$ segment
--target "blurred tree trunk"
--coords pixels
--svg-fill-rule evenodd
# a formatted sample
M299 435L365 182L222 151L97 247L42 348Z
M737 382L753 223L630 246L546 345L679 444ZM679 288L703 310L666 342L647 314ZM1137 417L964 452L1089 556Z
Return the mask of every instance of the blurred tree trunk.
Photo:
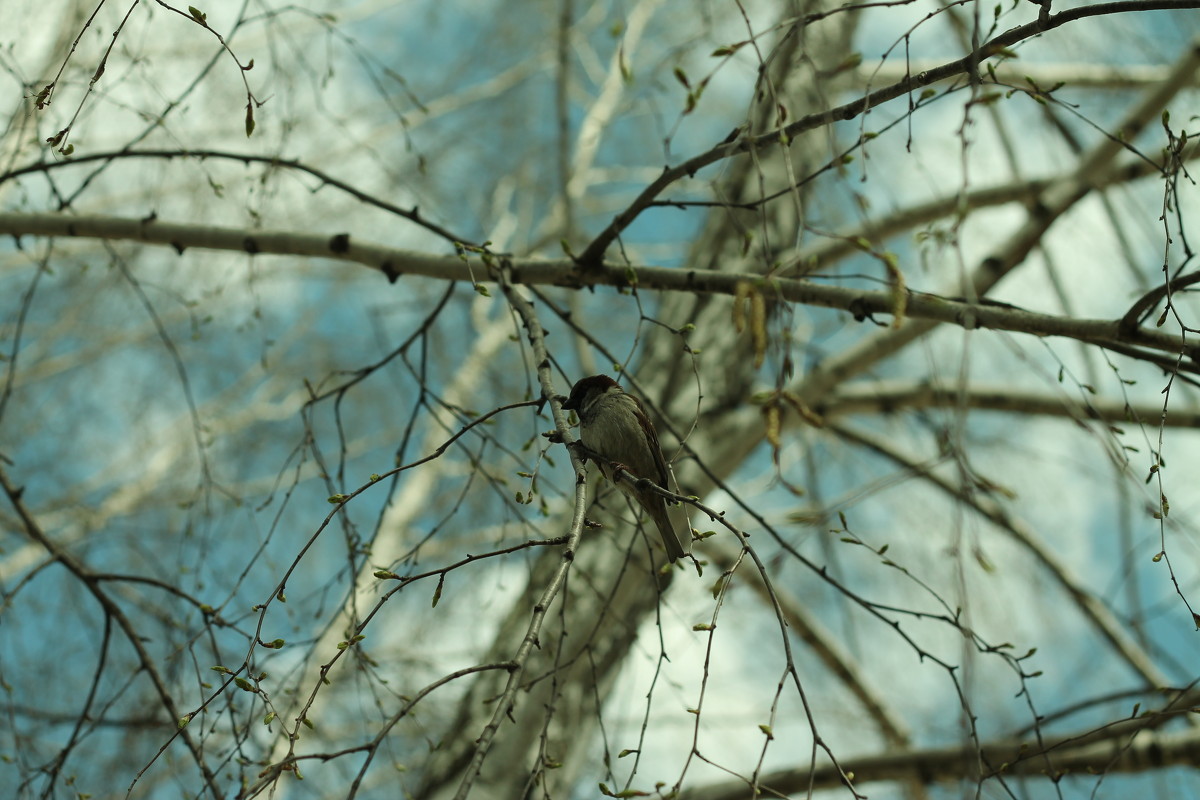
M639 632L639 623L653 618L660 594L669 587L675 571L659 571L663 558L656 552L654 564L639 538L630 550L615 549L586 534L564 591L548 614L537 649L526 668L510 719L501 727L470 791L479 798L522 798L532 793L566 797L595 753L598 713ZM718 470L714 478L724 481L762 439L761 415L745 408L754 377L752 337L731 335L733 302L726 296L673 294L664 298L656 316L669 326L696 325L686 342L702 352L698 377L678 335L651 325L636 370L637 387L624 387L647 398L676 425L695 417L697 377L704 389L700 418L686 444ZM835 91L825 77L849 52L856 14L837 14L838 25L825 21L818 36L790 21L828 9L830 3L784 3L776 37L759 41L768 62L763 68L745 132L752 136L778 127L783 107L790 118L825 108ZM715 209L690 251L688 264L699 269L762 272L769 268L777 251L795 244L805 200L804 189L797 189L791 202L775 202L753 210ZM455 797L464 782L464 772L476 749L475 738L495 713L491 701L502 692L507 675L493 670L475 678L430 760L418 797L430 800ZM791 176L802 177L830 156L831 131L819 130L785 148L774 147L733 160L718 190L733 203L748 202L791 186ZM510 659L528 626L534 603L562 558L556 550L542 553L525 588L509 610L483 662ZM685 456L673 465L683 493L704 496L714 488L714 481ZM665 453L675 455L678 440L660 423ZM623 524L592 509L588 515L608 527Z

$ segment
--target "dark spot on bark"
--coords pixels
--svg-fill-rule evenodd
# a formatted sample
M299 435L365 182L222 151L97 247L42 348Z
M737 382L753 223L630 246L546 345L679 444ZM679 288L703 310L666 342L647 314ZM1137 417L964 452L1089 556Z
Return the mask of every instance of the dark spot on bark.
M334 235L330 240L329 247L332 252L338 254L344 254L348 252L350 248L350 235L346 233Z

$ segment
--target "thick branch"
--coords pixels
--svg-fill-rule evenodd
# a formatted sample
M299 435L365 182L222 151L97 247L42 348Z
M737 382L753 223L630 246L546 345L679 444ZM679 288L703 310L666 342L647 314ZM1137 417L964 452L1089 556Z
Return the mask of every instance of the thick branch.
M1111 423L1138 421L1155 424L1161 422L1169 427L1200 428L1200 410L1171 408L1165 413L1162 405L1126 403L1097 396L1086 398L1072 398L1065 394L1024 391L1009 385L972 385L960 388L913 381L871 381L843 386L811 408L822 417L839 417L851 414L886 414L908 409L957 408L1062 417L1083 421L1090 419Z
M1059 91L1084 88L1093 89L1139 89L1160 83L1168 77L1169 67L1148 64L1032 63L1017 60L998 63L994 68L994 77L999 84L1033 88L1027 80L1032 79L1043 92L1061 84ZM941 66L940 61L913 59L906 62L902 59L894 58L889 60L863 64L858 71L858 80L863 87L902 81L907 76L931 72ZM1191 81L1191 86L1200 85L1200 74Z
M261 231L101 216L71 217L63 214L0 214L0 234L99 238L169 245L180 251L193 247L259 254L299 255L349 261L377 269L394 281L401 275L417 275L447 280L481 282L491 280L489 269L480 259L466 256L438 256L358 241L345 234L331 236L278 231ZM698 293L736 295L740 283L754 282L766 293L787 301L848 311L860 320L890 314L897 304L895 292L823 285L802 279L765 279L756 275L657 267L631 268L614 264L584 271L568 259L540 260L513 261L512 276L513 284L548 285L576 288L600 285ZM1070 338L1101 346L1125 345L1151 352L1121 350L1132 357L1156 360L1154 353L1181 354L1194 361L1200 356L1200 347L1186 343L1182 337L1144 328L1125 330L1119 320L1071 318L1033 312L1008 305L977 303L909 292L904 317L931 323L949 323L968 329L982 328Z
M982 765L985 775L1043 775L1046 771L1048 758L1057 778L1073 773L1092 776L1122 772L1138 772L1172 766L1193 766L1200 757L1200 728L1174 733L1157 732L1152 728L1164 720L1159 716L1129 718L1094 731L1034 741L1000 740L985 743L980 747L950 747L887 753L843 760L840 766L854 774L858 785L882 781L916 780L925 783L958 780L979 774ZM823 766L816 769L785 769L763 776L759 782L763 796L778 796L840 786L840 778L834 766ZM679 794L680 800L739 800L748 796L746 781L730 781Z

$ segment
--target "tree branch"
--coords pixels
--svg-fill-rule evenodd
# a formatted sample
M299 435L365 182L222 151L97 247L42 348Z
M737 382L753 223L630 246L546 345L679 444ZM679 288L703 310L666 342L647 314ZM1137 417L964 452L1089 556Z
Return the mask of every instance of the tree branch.
M177 722L176 734L182 737L203 777L208 791L218 800L223 795L215 773L209 767L203 748L187 728L190 717L184 719L154 658L145 647L144 638L129 618L109 595L101 589L97 577L76 557L59 546L47 535L23 501L24 488L13 484L5 471L0 467L0 489L6 495L21 521L26 535L43 547L49 555L80 581L102 609L107 619L113 621L122 632L131 648L135 651L140 668L144 670L169 717Z
M1200 428L1200 410L1169 409L1164 420L1162 405L1126 403L1097 396L1077 399L1067 396L1021 390L1010 385L971 385L959 388L912 381L872 381L844 386L811 407L814 412L825 418L837 418L852 414L886 414L910 409L953 408L963 407L978 410L1011 412L1035 415L1066 417L1080 421L1091 419L1117 424L1132 421L1161 421L1169 427Z
M1036 559L1061 588L1077 605L1081 613L1112 646L1118 655L1141 676L1149 688L1159 688L1171 685L1168 677L1161 672L1151 658L1127 632L1125 626L1070 568L1038 534L1021 519L1011 516L1005 508L981 492L965 490L905 454L880 437L841 424L831 428L838 437L871 450L914 474L946 494L956 502L964 504L1008 534Z
M674 167L666 169L597 237L579 257L579 262L588 266L599 263L610 245L667 186L721 160L783 142L791 142L803 133L839 121L848 121L886 102L952 76L977 70L982 62L1004 52L1014 44L1081 18L1134 11L1170 9L1191 9L1200 7L1198 0L1127 0L1118 2L1073 8L1040 20L1010 29L988 41L966 56L933 69L918 73L845 104L807 115L775 131L752 138L743 138L719 145ZM1194 43L1191 48L1194 56L1200 43Z
M223 160L251 164L261 164L273 169L287 169L307 174L319 180L321 184L333 187L368 205L373 206L408 220L450 242L476 244L423 217L417 207L405 209L381 199L326 172L299 160L219 150L149 149L131 149L74 155L65 160L40 162L0 173L0 184L25 176L50 172L98 161L107 163L119 160L140 159L170 159Z
M983 769L984 775L1041 775L1047 770L1047 757L1058 778L1074 773L1092 776L1117 772L1136 772L1176 765L1194 765L1200 757L1200 729L1193 728L1177 733L1163 733L1152 730L1185 710L1186 704L1177 700L1161 711L1128 718L1097 729L1031 741L1000 739L982 743L980 747L948 747L885 753L842 760L842 768L854 774L858 784L909 779L925 783L960 780ZM763 776L759 783L764 796L778 796L840 786L841 781L835 766L823 766L816 769L785 769ZM681 793L678 800L740 800L748 795L746 781L729 781Z
M0 234L99 238L170 245L180 252L192 247L258 254L300 255L355 262L381 271L394 282L403 274L477 283L492 280L485 261L467 254L439 256L354 240L347 233L332 236L279 231L263 231L162 222L152 217L141 220L100 216L71 217L57 214L0 213ZM829 286L801 279L765 279L759 275L658 267L632 267L610 264L584 272L572 260L513 260L512 280L516 284L580 288L601 285L735 296L744 282L757 283L766 294L788 301L847 311L860 320L892 314L898 303L895 291ZM969 330L979 328L1070 338L1104 347L1125 345L1121 351L1133 358L1156 361L1155 352L1182 356L1195 363L1200 356L1200 346L1187 343L1182 337L1144 328L1129 329L1121 320L1070 318L1028 311L1009 305L953 299L908 291L903 316L928 323L950 323ZM1200 372L1197 363L1182 364L1184 371Z

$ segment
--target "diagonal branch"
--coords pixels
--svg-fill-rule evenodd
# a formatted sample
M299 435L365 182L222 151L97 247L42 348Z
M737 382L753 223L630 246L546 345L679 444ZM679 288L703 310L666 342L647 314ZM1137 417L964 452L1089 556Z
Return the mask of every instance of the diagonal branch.
M612 242L671 184L721 160L796 139L802 133L840 121L850 120L884 103L955 75L976 71L982 62L1007 51L1012 45L1078 19L1092 16L1161 9L1188 9L1200 7L1198 0L1133 0L1073 8L1037 21L1013 28L995 37L964 57L927 71L907 76L902 80L839 106L807 115L771 133L721 144L672 168L666 169L598 236L579 257L580 263L590 266L599 263ZM1193 43L1188 56L1194 59L1200 49L1200 43ZM1194 67L1183 83L1190 82Z
M885 741L894 746L908 746L911 734L909 726L886 695L871 685L854 657L831 631L794 596L783 587L770 585L759 570L744 570L740 576L768 607L777 603L779 613L786 621L790 632L804 642L816 656L858 701L878 727ZM724 574L730 574L743 552L725 540L715 540L706 548L706 554Z
M1112 162L1129 141L1156 118L1175 95L1189 83L1200 66L1200 45L1198 41L1172 67L1169 79L1145 94L1113 128L1114 132L1084 154L1070 174L1051 183L1029 208L1025 219L996 251L982 260L952 293L961 293L969 299L981 298L1003 278L1023 262L1040 243L1051 226L1094 189L1102 176L1114 169ZM931 318L921 318L899 328L867 338L820 365L804 379L804 395L812 401L850 377L860 373L932 331L937 323ZM1101 339L1089 336L1073 337L1101 346L1120 341L1105 334ZM1181 352L1182 337L1173 337L1177 345L1172 352ZM1117 328L1116 336L1120 336L1121 324L1109 323Z
M1171 681L1158 668L1143 649L1128 634L1125 627L1107 607L1042 540L1038 534L1021 520L1012 516L998 503L975 492L965 491L903 453L881 438L843 425L831 425L830 431L848 441L865 447L917 475L955 500L973 509L978 514L1006 532L1033 556L1075 602L1083 614L1130 667L1140 675L1150 688L1168 687Z
M843 760L842 767L853 773L860 784L909 780L925 783L960 780L963 775L979 773L981 766L988 775L1044 775L1048 757L1056 779L1072 773L1090 776L1194 765L1200 757L1200 729L1192 728L1182 732L1166 733L1155 730L1181 713L1197 699L1195 691L1178 697L1161 710L1127 718L1096 729L1030 741L1003 738L984 743L979 747L951 747L889 752ZM784 769L762 777L763 796L781 796L819 789L835 788L841 783L834 766L824 766L814 769ZM746 781L729 781L681 793L678 800L740 800L748 796Z
M217 776L210 768L205 758L203 747L187 729L190 718L183 717L155 660L146 649L144 636L110 596L100 588L100 579L83 563L70 553L56 544L45 532L23 500L24 489L15 485L4 470L0 467L0 487L17 513L28 537L45 548L46 552L80 581L104 611L106 619L115 622L136 654L141 669L145 671L170 719L179 721L178 735L182 737L203 775L208 791L218 800L225 795L219 787Z

